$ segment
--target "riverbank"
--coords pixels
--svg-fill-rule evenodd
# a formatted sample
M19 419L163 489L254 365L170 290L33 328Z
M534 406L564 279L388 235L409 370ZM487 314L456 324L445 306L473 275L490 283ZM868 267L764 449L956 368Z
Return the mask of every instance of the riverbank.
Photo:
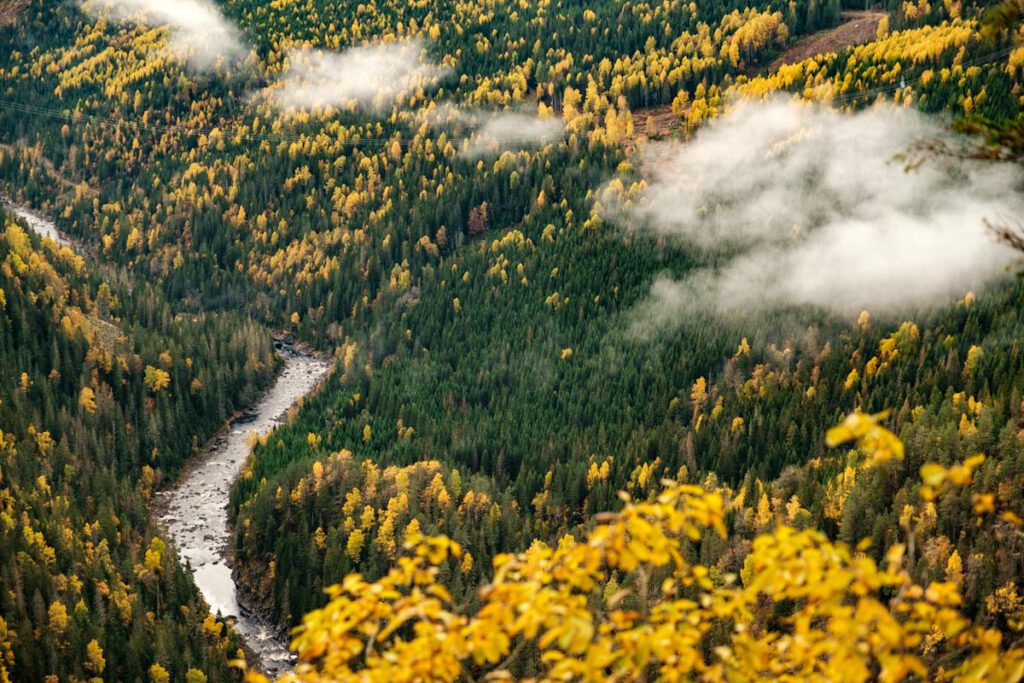
M228 525L227 506L231 489L249 454L250 435L266 433L283 422L289 410L320 383L330 368L329 359L279 340L274 344L283 359L281 370L274 382L257 401L235 415L226 426L208 440L199 454L189 459L177 480L154 496L151 512L161 527L161 535L171 543L183 564L188 566L211 612L234 622L234 628L252 654L251 666L273 675L285 672L291 665L287 635L250 613L240 604L230 565L231 531ZM0 193L0 205L27 225L32 232L83 253L82 246L64 235L50 218L17 204Z
M61 233L54 222L47 217L17 204L2 194L0 194L0 205L25 222L31 230L41 237L52 239L61 245L76 248L72 241Z
M231 567L231 531L228 523L227 504L231 489L249 455L251 440L255 435L265 434L284 421L289 409L315 389L329 371L329 364L321 359L292 352L286 349L283 369L271 388L254 404L209 441L174 484L156 494L154 507L158 520L184 564L190 567L197 584L212 613L234 620L235 627L258 660L252 664L269 674L278 674L288 670L291 661L286 639L279 637L275 628L241 606Z

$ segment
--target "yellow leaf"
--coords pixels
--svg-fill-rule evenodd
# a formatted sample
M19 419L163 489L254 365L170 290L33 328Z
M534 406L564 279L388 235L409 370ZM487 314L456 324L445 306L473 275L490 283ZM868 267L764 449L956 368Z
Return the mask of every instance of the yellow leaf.
M921 480L928 486L932 487L939 486L948 477L948 471L943 467L934 463L930 463L922 466L920 470Z
M1024 527L1024 521L1019 516L1014 513L1010 511L1004 511L1000 518L1018 527Z
M985 455L980 453L972 456L965 460L963 464L969 469L975 469L979 466L985 461L986 457Z

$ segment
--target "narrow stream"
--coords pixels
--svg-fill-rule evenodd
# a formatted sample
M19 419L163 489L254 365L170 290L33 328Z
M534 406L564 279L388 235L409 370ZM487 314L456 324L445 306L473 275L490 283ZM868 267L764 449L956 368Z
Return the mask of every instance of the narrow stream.
M27 224L30 229L42 237L48 237L65 246L73 246L69 239L63 236L53 221L22 206L17 205L0 195L0 204Z
M249 435L267 433L281 423L290 407L312 391L330 369L327 362L284 348L284 368L271 388L239 418L208 442L200 453L190 462L181 478L173 486L156 493L156 507L160 524L176 549L182 562L190 566L196 583L213 613L235 620L234 627L258 659L252 665L268 674L276 676L290 669L292 660L287 643L272 626L240 607L229 561L231 535L228 523L227 506L231 489L249 454ZM0 195L0 203L38 234L74 248L74 244L63 235L51 219L17 205Z
M223 432L207 443L202 453L197 456L177 483L156 495L160 525L166 530L182 561L190 566L196 582L213 613L236 618L235 629L245 640L260 661L252 663L268 674L280 674L290 668L291 658L286 642L266 623L240 606L230 564L230 533L227 514L227 503L232 486L249 454L248 438L253 434L264 434L280 424L289 408L314 389L328 371L328 363L286 350L284 368L271 389Z

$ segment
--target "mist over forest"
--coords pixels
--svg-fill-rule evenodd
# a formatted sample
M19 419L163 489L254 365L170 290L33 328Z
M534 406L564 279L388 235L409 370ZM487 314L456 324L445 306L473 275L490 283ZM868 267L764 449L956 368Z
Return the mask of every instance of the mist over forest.
M1024 130L1024 7L1019 0L856 3L834 0L340 2L333 0L0 0L0 682L625 680L1020 681L1024 676L1024 280Z

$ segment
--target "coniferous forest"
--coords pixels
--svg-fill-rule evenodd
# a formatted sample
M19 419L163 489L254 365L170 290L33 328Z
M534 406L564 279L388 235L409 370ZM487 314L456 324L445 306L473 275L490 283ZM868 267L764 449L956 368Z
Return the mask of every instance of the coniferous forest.
M0 0L0 382L0 681L261 681L266 672L229 615L212 613L154 510L156 497L206 454L205 444L270 388L292 349L330 361L331 373L270 432L256 437L227 499L231 570L243 606L295 645L294 681L537 680L1024 680L1024 228L1024 4L1005 2L795 0L619 1L372 0ZM21 208L50 217L68 239L41 236Z

